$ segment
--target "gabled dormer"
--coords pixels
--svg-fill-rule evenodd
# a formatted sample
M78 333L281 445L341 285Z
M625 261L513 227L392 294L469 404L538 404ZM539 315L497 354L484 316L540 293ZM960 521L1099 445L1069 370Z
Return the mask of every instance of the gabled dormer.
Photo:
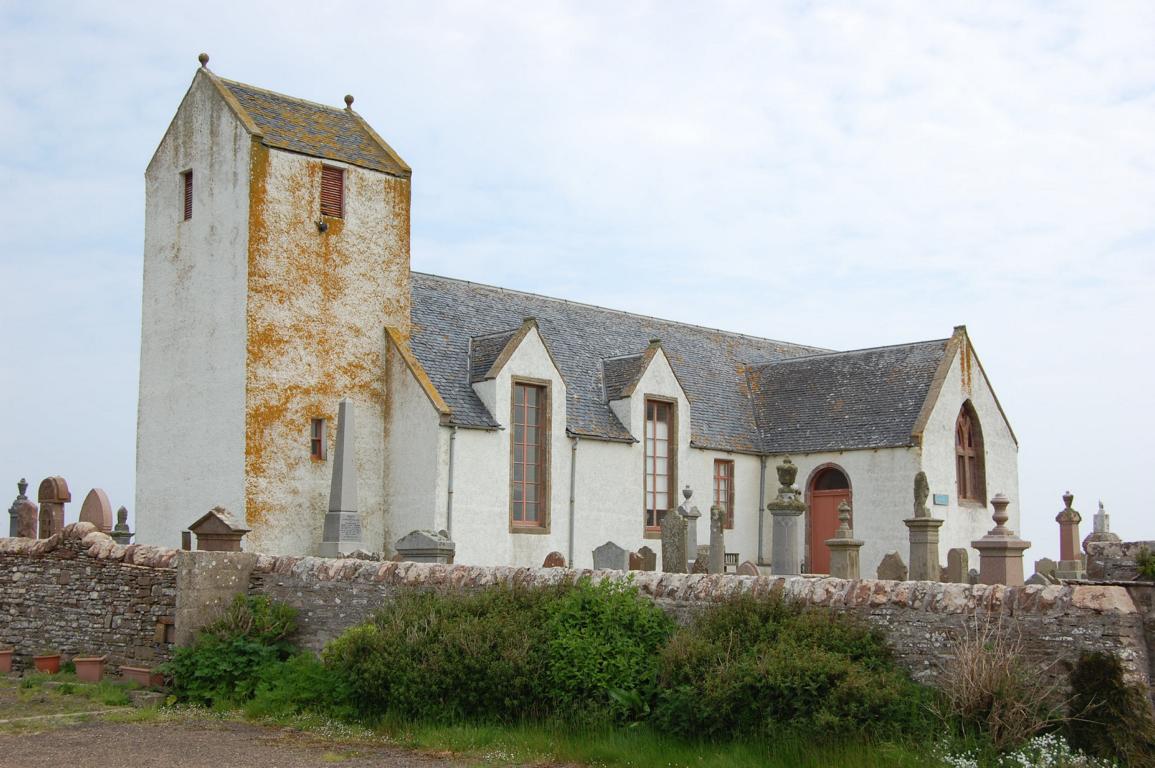
M689 398L658 339L652 339L644 351L636 354L604 359L602 363L603 369L603 381L607 403L614 414L635 439L641 441L644 436L645 402L647 398L670 402L677 405L682 418L689 425Z
M496 422L504 427L509 425L510 416L506 409L498 404L508 402L507 393L511 393L513 380L546 383L553 391L551 395L561 409L559 424L564 424L565 390L564 378L548 345L542 336L536 318L526 318L519 327L472 337L470 341L469 372L471 386Z

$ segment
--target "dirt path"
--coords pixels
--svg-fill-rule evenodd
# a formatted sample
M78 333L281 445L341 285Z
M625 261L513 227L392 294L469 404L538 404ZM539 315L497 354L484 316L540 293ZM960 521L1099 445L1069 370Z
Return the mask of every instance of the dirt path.
M387 766L391 768L463 768L464 763L396 748L373 745L347 745L315 740L300 732L238 723L204 721L140 723L111 723L98 720L59 727L33 734L0 734L0 768L233 768L290 768Z

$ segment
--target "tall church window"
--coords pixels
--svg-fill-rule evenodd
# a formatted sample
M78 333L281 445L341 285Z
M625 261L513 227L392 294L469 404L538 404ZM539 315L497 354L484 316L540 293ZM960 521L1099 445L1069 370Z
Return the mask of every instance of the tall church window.
M321 214L328 217L343 218L344 204L344 189L345 173L343 169L326 165L322 167L321 192Z
M956 422L956 439L955 443L957 491L959 501L969 501L986 504L984 456L981 428L972 406L968 401L963 405Z
M659 531L663 517L675 497L676 483L673 452L675 444L674 407L671 402L646 399L645 404L645 421L644 448L645 530L650 531Z
M512 411L511 522L513 528L542 528L546 526L548 478L548 391L545 385L520 382L514 382Z
M730 529L734 527L734 460L714 459L714 495L713 504L722 508L725 514L725 528Z

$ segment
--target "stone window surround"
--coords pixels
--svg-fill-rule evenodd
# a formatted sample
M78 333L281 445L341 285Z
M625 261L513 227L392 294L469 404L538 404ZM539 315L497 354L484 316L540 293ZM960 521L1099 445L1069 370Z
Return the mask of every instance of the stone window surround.
M645 483L647 475L646 459L648 450L645 430L648 422L649 403L661 403L668 406L670 416L667 443L667 479L668 485L667 506L676 505L678 486L677 482L679 419L677 398L646 393L643 397L642 432L643 470L643 481L641 485L643 518L643 538L652 539L661 539L660 519L658 526L652 527L647 526L648 502Z

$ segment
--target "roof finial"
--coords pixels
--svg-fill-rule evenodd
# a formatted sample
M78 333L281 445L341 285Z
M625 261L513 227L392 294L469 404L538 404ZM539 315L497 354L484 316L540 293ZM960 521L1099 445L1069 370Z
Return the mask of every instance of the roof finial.
M202 68L207 68L207 64L209 61L209 55L203 52L198 55L198 60Z
M350 94L345 94L344 100L347 109L351 109L352 105L354 101L354 97Z

